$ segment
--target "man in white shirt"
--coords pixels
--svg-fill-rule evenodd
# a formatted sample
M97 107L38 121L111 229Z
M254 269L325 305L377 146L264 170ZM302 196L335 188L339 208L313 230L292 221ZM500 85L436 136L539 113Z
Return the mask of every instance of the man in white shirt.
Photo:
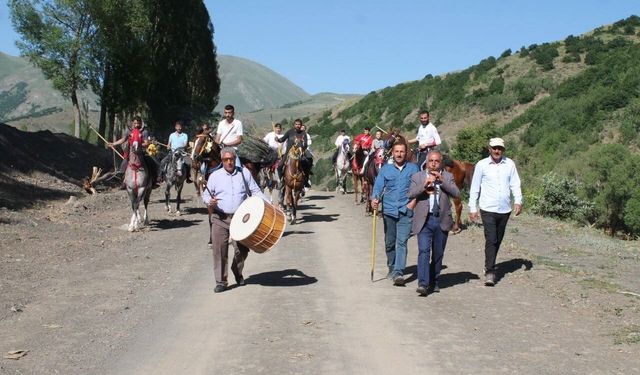
M336 149L332 157L332 164L333 166L336 162L337 157L340 149L345 140L351 141L349 136L345 134L345 129L340 129L340 133L336 139L334 145L335 143Z
M165 156L161 162L162 177L164 178L167 172L167 167L171 160L173 155L178 149L182 149L186 150L188 143L188 135L183 132L183 122L180 120L176 121L174 126L175 132L170 135L167 145L167 148L171 150L171 152ZM188 163L187 174L187 183L192 183L190 173L190 163Z
M430 121L430 113L427 111L422 111L419 116L419 119L421 124L418 129L416 138L408 141L410 143L418 142L418 148L417 163L421 171L423 168L427 153L442 143L436 127Z
M231 105L226 105L224 108L224 119L220 121L217 128L215 142L220 145L221 149L227 146L236 148L242 142L243 128L241 121L237 119L234 119L234 114L235 108ZM236 166L241 167L239 157L236 161Z
M270 148L274 149L277 153L280 158L282 152L282 148L283 144L278 142L277 142L276 138L280 137L282 134L282 126L280 123L276 123L273 127L273 131L266 134L263 140L268 144Z
M522 201L521 182L514 162L503 155L505 148L504 140L500 138L490 138L489 147L490 156L481 160L476 164L470 189L469 206L469 218L474 221L481 217L484 229L485 243L485 286L494 286L496 281L496 269L495 264L498 251L504 235L506 226L512 210L511 205L511 196L513 196L515 217L519 215L522 209ZM480 211L478 214L478 197Z

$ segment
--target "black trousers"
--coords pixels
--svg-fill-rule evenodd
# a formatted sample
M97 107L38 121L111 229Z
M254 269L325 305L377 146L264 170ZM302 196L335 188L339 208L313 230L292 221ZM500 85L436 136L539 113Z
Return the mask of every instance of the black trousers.
M498 252L505 233L506 226L510 216L510 212L504 214L491 212L480 210L484 230L485 242L485 272L495 272L495 267L497 255Z

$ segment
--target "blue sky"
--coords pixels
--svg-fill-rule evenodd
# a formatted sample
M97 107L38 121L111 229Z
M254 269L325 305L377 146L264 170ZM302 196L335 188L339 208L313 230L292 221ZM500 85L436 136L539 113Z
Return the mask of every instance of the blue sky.
M247 58L264 65L283 75L312 94L320 92L357 93L363 94L402 82L421 78L428 74L440 74L466 68L489 56L497 56L509 47L514 51L525 45L560 40L571 34L577 35L635 14L640 16L640 0L575 0L504 1L492 0L408 1L357 0L349 1L325 0L306 1L262 0L205 0L215 27L214 41L219 53ZM14 55L20 54L13 43L18 36L12 30L5 1L0 0L0 51Z

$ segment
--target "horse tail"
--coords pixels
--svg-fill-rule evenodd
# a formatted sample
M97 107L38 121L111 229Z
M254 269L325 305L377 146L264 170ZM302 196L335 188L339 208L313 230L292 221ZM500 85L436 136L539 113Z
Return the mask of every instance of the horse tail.
M464 162L465 170L465 175L464 182L465 186L470 187L471 185L475 167L474 164L468 162Z

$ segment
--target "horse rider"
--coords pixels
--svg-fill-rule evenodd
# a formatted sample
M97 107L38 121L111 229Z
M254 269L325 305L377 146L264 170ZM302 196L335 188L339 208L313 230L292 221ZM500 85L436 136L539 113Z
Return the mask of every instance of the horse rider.
M223 117L225 118L219 122L216 132L215 142L220 145L221 149L228 146L237 150L237 146L242 143L243 133L243 125L241 121L234 118L235 109L233 105L228 104L224 108ZM236 166L239 167L241 166L240 160L236 152Z
M123 144L127 141L124 154L124 158L118 170L124 174L128 164L129 153L133 143L137 139L142 139L142 143L141 146L145 148L150 144L150 139L148 131L144 127L142 119L140 116L134 116L132 122L132 127L126 131L123 137L114 142L107 143L108 148ZM157 164L155 160L145 153L143 159L153 183L154 188L158 187L157 179L158 177Z
M420 169L422 170L428 152L441 144L441 139L436 127L430 121L430 112L425 110L420 113L419 116L420 125L417 132L416 138L408 141L410 144L413 143L418 142L417 157L417 163Z
M249 196L257 196L268 202L267 198L261 191L248 169L236 166L237 152L233 147L226 146L220 153L223 167L216 170L209 176L206 188L202 195L203 201L211 211L211 237L213 256L213 266L216 285L213 292L218 293L227 290L229 241L230 237L229 230L232 217L243 201ZM237 241L231 268L238 286L245 286L245 281L242 271L250 249Z
M183 132L183 122L180 120L176 121L174 126L175 132L170 135L168 140L167 147L171 152L165 156L161 162L161 168L162 178L164 178L167 172L168 165L171 160L174 153L179 149L186 149L188 142L188 135ZM186 181L188 183L192 183L190 176L190 164L189 166Z
M363 174L369 159L370 152L372 148L373 138L370 133L370 127L365 127L362 134L357 135L354 139L354 143L359 142L360 143L365 155L365 159L363 162L363 164L359 174Z
M336 149L332 157L332 165L335 165L339 151L345 141L350 142L350 138L349 136L345 134L345 129L341 129L334 143L336 147Z
M311 167L314 160L304 160L309 158L306 154L307 144L307 134L302 129L303 124L301 119L296 119L294 122L294 128L287 131L283 136L276 138L277 142L282 143L286 141L287 145L282 161L278 167L278 171L281 181L284 177L284 167L286 163L290 149L296 140L298 141L305 153L303 158L301 158L301 165L306 177L305 180L305 187L310 187L308 184L308 180L311 173Z
M280 123L276 123L273 127L273 131L269 132L264 136L263 141L268 144L270 148L271 148L277 152L278 157L282 157L282 144L275 140L282 135L282 126Z
M302 124L301 129L303 131L306 133L307 146L304 155L308 163L309 175L312 174L312 170L314 158L314 156L311 149L312 141L310 134L306 131L306 125ZM306 184L306 188L310 188L310 180L308 176Z

